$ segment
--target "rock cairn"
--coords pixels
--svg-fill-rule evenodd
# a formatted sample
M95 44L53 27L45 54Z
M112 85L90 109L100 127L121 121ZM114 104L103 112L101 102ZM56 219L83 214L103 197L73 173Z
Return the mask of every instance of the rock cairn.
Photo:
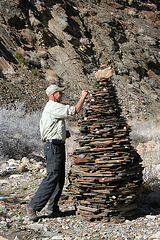
M129 134L131 129L127 124L125 119L122 115L120 106L117 97L115 88L111 80L110 75L107 74L105 78L100 76L97 80L94 91L90 95L87 100L89 106L86 111L86 117L79 122L80 134L77 140L80 143L74 154L74 161L69 176L70 186L69 184L69 189L74 197L77 208L77 214L88 220L102 219L106 219L109 221L116 219L123 219L132 215L137 206L136 201L138 191L142 182L142 173L141 158L131 145Z

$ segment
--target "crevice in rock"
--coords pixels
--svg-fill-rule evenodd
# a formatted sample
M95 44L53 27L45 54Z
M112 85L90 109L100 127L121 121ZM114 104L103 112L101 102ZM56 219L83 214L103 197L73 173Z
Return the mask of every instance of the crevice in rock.
M123 28L121 24L115 20L113 18L111 22L109 22L110 29L110 33L109 36L114 39L114 43L115 42L117 46L117 50L115 51L119 51L119 49L118 45L121 44L122 44L128 41L128 39L127 39Z
M160 75L160 65L157 61L157 63L150 61L148 64L149 69L151 69L156 75Z
M8 51L4 45L0 42L0 58L2 56L7 60L10 62L12 62L16 64L17 64L17 62L12 53Z
M148 77L147 70L144 68L140 66L136 67L138 68L134 68L135 70L139 75L140 79L143 79L144 77Z
M26 23L24 19L20 19L19 17L15 16L14 17L9 19L8 22L8 24L12 27L14 27L18 30L20 30L26 27L25 26Z

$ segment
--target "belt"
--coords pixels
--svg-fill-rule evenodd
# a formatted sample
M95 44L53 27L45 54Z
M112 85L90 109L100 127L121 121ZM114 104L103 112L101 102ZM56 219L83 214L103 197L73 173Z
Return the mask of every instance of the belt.
M56 145L64 144L65 142L65 141L54 139L47 139L46 142L48 142L52 143Z

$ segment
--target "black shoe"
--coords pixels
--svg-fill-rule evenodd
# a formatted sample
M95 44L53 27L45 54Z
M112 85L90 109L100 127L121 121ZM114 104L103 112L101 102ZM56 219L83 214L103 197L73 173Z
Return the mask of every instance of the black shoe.
M64 213L60 211L55 211L47 210L46 213L48 215L52 217L52 216L55 217L60 217L64 216Z

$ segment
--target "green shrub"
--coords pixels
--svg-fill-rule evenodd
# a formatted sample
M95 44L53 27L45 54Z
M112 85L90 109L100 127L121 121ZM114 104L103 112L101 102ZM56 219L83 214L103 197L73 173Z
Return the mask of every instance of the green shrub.
M29 64L26 59L25 59L23 54L20 52L16 52L15 56L18 61L21 65L22 66L29 66Z
M31 70L34 75L40 77L40 73L39 73L37 68L32 68L32 70Z

